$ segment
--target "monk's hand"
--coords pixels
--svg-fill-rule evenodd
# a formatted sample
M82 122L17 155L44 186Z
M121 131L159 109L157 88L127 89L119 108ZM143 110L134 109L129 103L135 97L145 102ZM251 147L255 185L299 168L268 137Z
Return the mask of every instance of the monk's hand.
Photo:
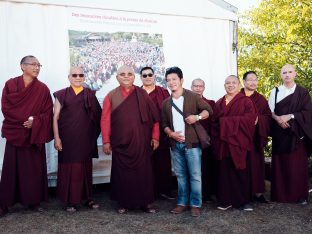
M61 151L62 151L62 143L60 138L55 138L54 141L54 146L56 150Z
M185 122L189 124L193 124L198 121L198 119L196 115L189 115L186 119L185 117Z
M27 121L24 122L23 125L25 128L30 128L28 129L32 128L32 126L34 118L31 116L30 116Z
M112 150L111 148L111 144L109 143L105 143L103 146L103 152L107 155L111 154Z
M185 137L182 133L181 131L176 131L178 132L171 132L169 136L169 137L174 139L176 141L181 143L185 142Z
M291 115L287 114L288 115L283 115L279 117L281 118L283 122L289 122L287 121L291 120Z
M282 116L277 116L276 115L276 120L280 127L284 129L289 128L290 126L288 122L289 119L284 117L283 116L286 116L284 115Z
M159 141L154 139L151 140L151 145L154 151L155 150L159 147Z

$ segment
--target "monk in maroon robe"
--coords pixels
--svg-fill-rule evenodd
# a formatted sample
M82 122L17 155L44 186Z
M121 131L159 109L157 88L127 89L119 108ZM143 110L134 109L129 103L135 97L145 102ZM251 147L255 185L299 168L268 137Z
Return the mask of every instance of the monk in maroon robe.
M156 187L156 193L157 195L167 199L175 199L171 192L172 186L172 176L171 161L169 140L166 134L162 130L160 133L160 138L159 147L154 151L153 156L154 171L155 175ZM170 96L169 92L165 89L159 86L155 85L155 79L154 70L150 67L145 67L140 70L142 84L143 84L142 88L147 92L152 100L156 106L160 116L163 101Z
M154 104L146 92L142 89L133 85L134 79L135 78L133 69L128 66L123 66L117 70L117 79L120 86L110 92L104 99L101 124L103 143L103 150L106 155L112 153L111 186L111 198L117 201L119 205L117 212L122 215L129 209L141 208L150 213L155 213L156 211L150 204L155 200L152 158L153 151L159 146L159 118L157 110Z
M247 152L252 144L256 118L256 110L252 101L246 96L239 92L239 79L235 76L231 75L225 79L225 89L227 94L216 102L215 106L211 132L212 145L215 159L219 160L217 197L219 204L218 209L222 210L226 210L232 207L232 206L236 208L242 207L247 211L251 211L253 207L247 206L250 201L250 182L247 169Z
M45 143L53 139L52 130L52 109L53 105L50 92L46 85L41 82L37 79L41 66L37 58L33 56L27 56L22 59L20 63L23 75L9 80L6 83L2 95L2 110L4 117L2 129L2 137L6 138L6 143L0 187L0 216L8 212L8 208L18 202L25 206L41 211L40 204L43 201L47 201L48 193L45 147Z
M312 125L312 107L311 98L308 91L304 88L295 83L296 72L294 66L287 64L281 70L281 76L284 84L272 90L269 100L269 103L273 119L274 119L271 132L272 136L272 170L271 193L271 200L279 202L292 203L297 202L303 206L307 204L309 186L308 171L308 157L311 153Z
M70 73L68 77L70 82L70 87L58 91L54 93L55 99L53 125L55 143L55 147L58 151L57 195L60 200L67 205L66 210L69 212L75 212L78 204L85 200L87 206L91 209L96 209L100 206L92 201L92 157L98 158L97 141L100 131L100 125L101 109L94 92L89 89L82 86L84 79L83 69L79 67L74 67L70 69Z
M216 167L217 169L217 163L216 161L213 157L212 149L213 148L209 147L207 148L202 150L202 194L203 200L204 202L208 202L213 201L213 200L212 196L216 194L216 189L217 183L216 179L217 173ZM197 93L202 97L205 102L209 104L212 108L213 110L215 103L215 101L206 99L203 95L205 88L205 83L203 79L197 78L192 81L192 83L191 90L196 93ZM208 133L210 136L211 134L211 118L210 118L200 121L200 122Z
M259 202L266 203L267 201L263 195L265 191L265 168L264 151L264 147L267 145L271 122L271 111L269 107L268 103L264 96L260 94L256 91L258 83L258 79L256 73L252 71L247 71L243 76L244 88L240 90L244 95L249 96L255 105L257 112L257 121L253 142L252 148L248 152L248 160L250 169L251 181L251 195L255 201Z

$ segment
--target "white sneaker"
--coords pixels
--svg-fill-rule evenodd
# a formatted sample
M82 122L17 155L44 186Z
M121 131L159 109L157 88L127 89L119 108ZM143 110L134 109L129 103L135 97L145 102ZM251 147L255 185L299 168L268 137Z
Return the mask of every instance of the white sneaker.
M232 208L232 205L228 205L230 206L218 206L217 209L222 210L224 211L229 209Z

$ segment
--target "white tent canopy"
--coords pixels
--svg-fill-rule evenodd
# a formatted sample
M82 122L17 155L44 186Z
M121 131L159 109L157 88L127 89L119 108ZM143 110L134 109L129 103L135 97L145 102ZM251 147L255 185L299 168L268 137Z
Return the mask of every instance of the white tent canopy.
M122 32L156 33L162 35L165 60L165 67L178 66L183 70L185 79L184 84L185 88L189 88L192 80L199 77L205 80L206 84L205 97L216 100L224 94L223 83L226 76L237 73L237 67L236 52L232 45L236 43L236 35L235 31L237 21L236 8L221 0L168 0L148 1L134 0L130 1L116 0L93 0L89 1L75 0L32 0L24 1L20 0L10 1L0 0L0 49L1 53L0 60L0 89L2 90L6 80L21 74L19 65L20 59L26 55L35 55L43 65L39 79L46 83L52 92L68 86L67 73L70 66L69 39L69 30L112 32L124 31ZM107 20L83 19L76 16L101 16L105 15L124 17L128 19L148 19L150 23L138 24L126 22L118 23ZM0 169L1 171L5 140L0 138ZM56 153L51 142L48 146L49 160L56 157ZM97 95L101 99L109 90L104 87ZM48 167L48 170L53 171L56 166ZM0 113L0 121L3 122L3 117Z

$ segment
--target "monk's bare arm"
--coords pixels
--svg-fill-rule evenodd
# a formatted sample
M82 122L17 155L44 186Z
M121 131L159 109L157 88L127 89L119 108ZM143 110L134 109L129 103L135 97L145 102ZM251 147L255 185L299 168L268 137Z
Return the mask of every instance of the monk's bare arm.
M61 105L57 98L56 97L54 107L53 124L54 142L54 146L56 150L61 151L62 149L62 144L61 140L59 136L59 133L58 122L61 109Z

